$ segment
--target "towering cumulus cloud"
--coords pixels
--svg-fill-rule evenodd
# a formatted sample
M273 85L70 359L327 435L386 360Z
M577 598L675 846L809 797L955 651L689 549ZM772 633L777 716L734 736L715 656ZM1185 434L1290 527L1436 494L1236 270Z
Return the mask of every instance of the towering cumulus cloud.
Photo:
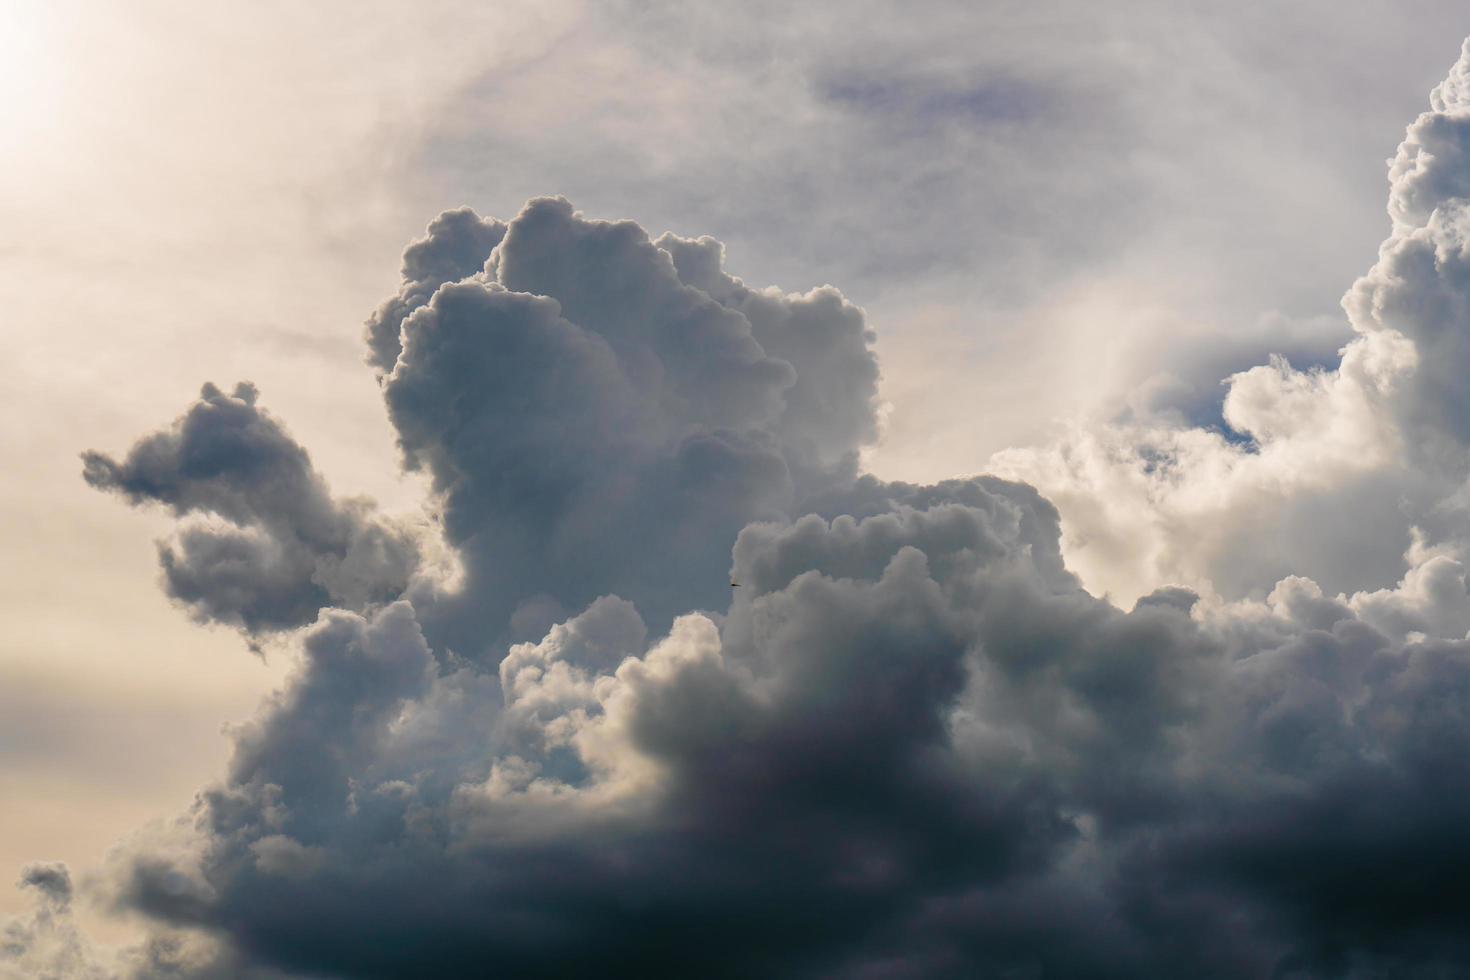
M608 592L633 600L659 629L690 608L718 608L728 600L729 546L743 526L758 520L784 520L802 512L804 497L854 478L857 449L873 435L877 372L862 314L829 288L798 296L752 291L722 273L718 243L663 238L656 245L637 224L585 221L562 199L533 200L510 224L479 223L500 233L480 236L484 270L428 293L409 281L396 302L405 310L415 296L421 305L401 318L398 354L382 383L407 466L427 470L443 500L444 532L464 560L465 585L430 614L463 649L538 628ZM444 233L446 215L410 251L406 269Z
M121 462L89 453L88 481L191 517L163 554L169 589L200 615L258 632L303 627L294 677L234 733L231 765L182 819L120 847L101 888L158 932L116 968L142 976L506 977L1445 977L1470 973L1470 607L1464 559L1470 414L1460 382L1470 365L1470 48L1392 162L1392 236L1345 302L1357 334L1335 370L1299 372L1280 360L1231 378L1224 416L1240 437L1150 423L1084 432L1060 447L1007 454L997 465L1042 487L987 476L920 487L860 475L857 453L875 437L876 364L863 314L829 287L798 295L750 288L724 271L721 246L583 218L563 199L537 199L507 223L449 211L405 255L403 288L370 317L366 339L406 466L427 472L460 574L445 579L417 562L427 547L360 502L337 501L249 386L205 392L172 428L142 440ZM26 872L43 905L4 934L11 962L41 956L70 893L62 869ZM1101 581L1131 609L1086 590Z

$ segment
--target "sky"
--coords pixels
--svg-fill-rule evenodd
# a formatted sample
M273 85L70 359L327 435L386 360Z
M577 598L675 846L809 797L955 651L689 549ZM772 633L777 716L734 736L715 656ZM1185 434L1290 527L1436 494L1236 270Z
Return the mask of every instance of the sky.
M0 13L0 319L10 360L0 425L9 474L0 492L0 861L0 978L661 975L834 977L1447 976L1470 970L1463 920L1469 747L1470 290L1470 22L1453 3L1022 3L198 3L11 0Z

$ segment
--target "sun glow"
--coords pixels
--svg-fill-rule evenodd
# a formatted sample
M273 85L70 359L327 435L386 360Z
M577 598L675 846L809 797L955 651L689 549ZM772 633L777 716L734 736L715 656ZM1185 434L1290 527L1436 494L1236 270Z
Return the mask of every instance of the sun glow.
M54 126L60 106L65 66L56 42L57 26L54 8L39 0L11 0L0 6L0 94L0 150L8 165L20 157L29 155L28 150Z

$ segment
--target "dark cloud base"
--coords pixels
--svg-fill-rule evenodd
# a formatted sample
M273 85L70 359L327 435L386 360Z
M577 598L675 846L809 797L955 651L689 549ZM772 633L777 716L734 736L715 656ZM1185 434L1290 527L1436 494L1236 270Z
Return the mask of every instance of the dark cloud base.
M55 976L302 977L1470 977L1470 642L1407 615L1410 588L1353 603L1289 577L1260 601L1223 604L1171 586L1124 610L1085 591L1062 560L1058 511L1031 487L987 476L920 487L859 475L859 453L877 437L877 365L864 315L828 286L801 295L752 288L725 272L719 242L650 236L635 223L591 221L550 197L505 222L446 211L405 254L402 289L371 316L365 337L406 466L429 475L441 535L461 566L448 577L423 559L429 543L361 501L337 499L248 383L228 395L210 384L174 425L137 443L122 459L86 453L85 479L138 503L162 503L186 521L161 551L167 589L199 619L232 624L254 638L297 631L301 657L291 680L236 730L229 770L177 823L123 845L99 885L114 903L154 923L151 940L104 969L67 924L71 885L64 867L32 866L24 881L41 899L34 918L6 925L0 970L49 961ZM1470 188L1455 152L1470 132L1470 109L1456 101L1467 57L1416 126L1436 140L1395 205L1396 222L1423 225L1426 247L1384 254L1413 266L1432 302L1399 331L1427 357L1401 422L1455 440L1464 414L1445 373L1462 343L1445 335L1465 294L1448 219ZM1464 591L1463 567L1444 557L1432 582Z

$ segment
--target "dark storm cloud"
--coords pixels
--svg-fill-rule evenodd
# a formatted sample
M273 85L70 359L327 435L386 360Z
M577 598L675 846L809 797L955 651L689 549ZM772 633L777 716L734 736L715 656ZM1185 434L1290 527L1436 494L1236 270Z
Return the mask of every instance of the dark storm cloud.
M988 477L915 487L858 475L857 452L874 437L876 366L861 313L828 288L801 295L751 289L724 272L717 241L650 237L635 223L587 221L561 199L536 199L506 225L451 211L405 259L407 283L369 338L406 465L427 470L463 574L448 583L414 582L395 603L322 609L301 638L297 672L233 737L231 765L182 821L131 842L116 855L107 880L114 902L210 949L154 941L132 974L329 976L1218 977L1445 977L1470 971L1463 921L1470 916L1470 658L1464 564L1447 554L1424 554L1397 589L1335 598L1304 577L1264 584L1266 599L1227 604L1180 587L1157 588L1126 611L1085 591L1062 560L1059 512L1029 486ZM123 463L89 455L90 481L186 513L205 511L257 533L313 559L340 553L343 511L248 387L229 397L213 388L172 430L142 440ZM1416 282L1430 290L1414 331L1462 329L1454 261L1436 256L1433 282L1377 270L1371 277L1406 310ZM277 622L299 622L337 598L298 574L305 597ZM234 562L180 545L212 583ZM1327 533L1356 535L1350 520L1323 521ZM1315 375L1294 405L1326 388ZM1441 201L1424 228L1454 211Z
M961 493L984 506L938 501L867 518L749 527L736 547L736 573L747 584L722 624L687 616L646 653L632 607L607 600L534 645L517 646L501 668L503 695L472 684L473 670L432 677L430 656L405 604L370 619L334 612L308 634L303 675L239 735L228 780L202 796L195 814L198 852L137 854L119 884L126 902L174 924L227 930L241 955L290 971L342 976L458 975L493 966L509 975L960 976L1011 971L1040 976L1345 975L1373 967L1407 977L1463 961L1455 884L1466 872L1458 827L1470 811L1465 779L1470 645L1440 642L1398 649L1343 609L1283 593L1274 611L1206 627L1189 617L1190 596L1166 593L1125 615L1032 559L1055 546L1054 516L970 484ZM481 755L467 755L418 736L448 707L477 724ZM1395 901L1370 922L1382 894Z
M838 580L810 572L793 582L767 581L741 557L736 572L751 572L751 597L732 608L723 641L710 620L690 616L640 658L641 627L619 606L591 611L535 649L517 648L503 669L507 713L538 703L539 739L517 739L520 756L485 755L458 774L451 793L380 766L395 757L393 714L366 709L348 714L320 706L345 702L384 706L421 694L427 655L403 605L370 622L341 615L316 627L307 640L307 675L242 737L229 782L203 799L197 816L213 842L197 883L174 867L141 860L126 883L132 902L181 921L238 921L263 944L256 954L285 968L361 975L457 974L487 962L512 975L567 975L594 969L628 976L680 970L731 977L829 961L929 891L956 882L995 881L1038 865L1072 830L1054 814L1047 787L1022 780L975 781L949 745L945 718L966 684L966 621L911 540L959 539L936 549L935 562L974 571L984 555L1022 557L1019 515L997 500L1004 521L961 507L851 525L798 524L787 541L774 527L741 546L754 560L777 549L818 551L864 576ZM567 782L546 776L562 752L581 764ZM372 924L355 940L322 922ZM387 672L358 662L368 648L375 663L405 665ZM426 946L408 940L422 928L435 938ZM255 745L278 743L295 752L259 752ZM457 690L462 679L452 674L435 683ZM609 636L608 654L583 653ZM398 761L409 772L429 760ZM332 811L328 834L316 820Z
M366 501L333 499L305 450L257 402L257 391L248 383L241 383L228 395L212 384L205 384L197 401L169 428L141 439L121 461L92 450L83 455L85 480L95 488L122 493L132 504L162 503L180 517L209 516L218 520L185 523L173 540L159 544L168 594L188 605L196 618L234 624L253 634L311 623L321 608L334 604L357 609L398 596L418 562L416 547L408 534L375 517Z

